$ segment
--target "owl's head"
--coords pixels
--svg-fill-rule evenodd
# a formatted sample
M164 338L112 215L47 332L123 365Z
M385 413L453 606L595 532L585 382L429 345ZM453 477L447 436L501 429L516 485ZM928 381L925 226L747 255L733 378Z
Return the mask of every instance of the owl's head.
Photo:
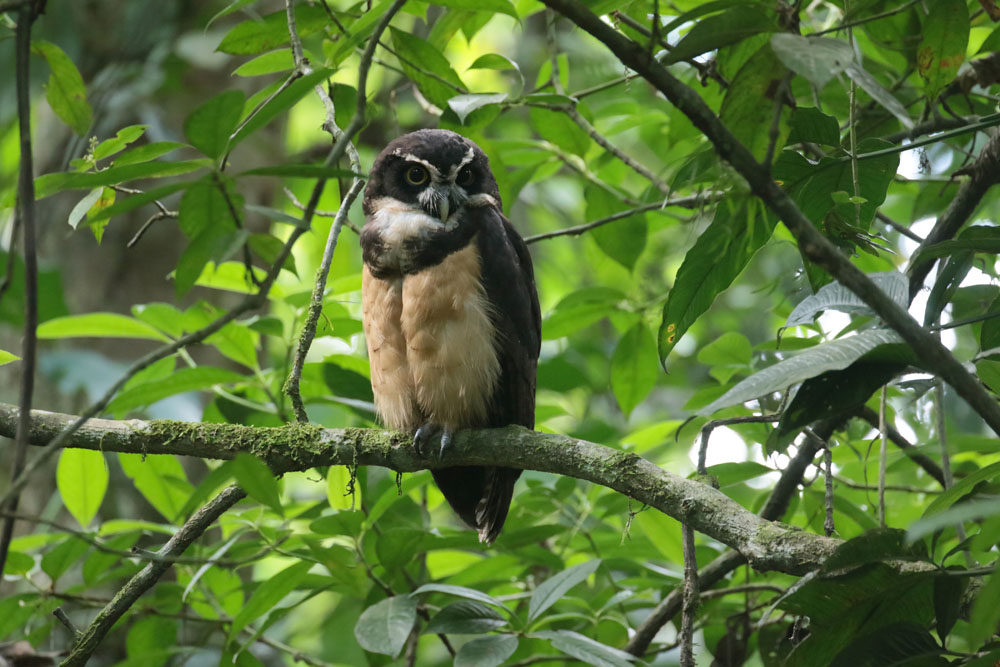
M421 212L446 224L450 216L468 203L501 205L498 189L486 155L474 142L449 130L426 129L413 132L399 137L388 144L375 160L365 192L363 207L366 216L371 215L379 204L389 198Z

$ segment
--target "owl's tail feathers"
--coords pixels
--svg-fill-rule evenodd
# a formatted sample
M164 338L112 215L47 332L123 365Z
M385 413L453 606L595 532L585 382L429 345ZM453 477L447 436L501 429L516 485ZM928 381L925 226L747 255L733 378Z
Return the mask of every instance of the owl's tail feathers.
M462 466L432 470L435 481L454 511L469 525L478 530L480 541L491 545L501 531L508 513L515 483L521 472L517 469L502 467Z

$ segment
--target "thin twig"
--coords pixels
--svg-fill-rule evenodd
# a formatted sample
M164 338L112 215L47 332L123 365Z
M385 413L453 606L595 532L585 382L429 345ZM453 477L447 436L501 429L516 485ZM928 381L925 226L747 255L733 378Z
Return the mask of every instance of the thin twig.
M876 211L876 216L878 219L904 236L918 243L923 243L924 239L905 226L891 219L880 211Z
M680 654L680 667L695 667L693 648L693 639L695 616L697 611L699 598L699 590L698 572L694 539L694 531L686 524L682 524L682 540L684 563L684 574L682 616L680 632L681 649Z
M752 423L772 423L780 420L782 414L769 414L765 415L755 415L727 418L710 421L705 424L701 431L697 470L700 475L706 475L707 471L706 467L708 443L714 429L721 426Z
M85 665L106 634L124 613L148 590L154 585L170 566L170 561L152 561L136 574L129 581L102 610L82 634L61 667L75 667ZM158 553L162 556L169 557L180 554L226 511L247 495L239 486L232 485L226 488L185 522Z
M557 237L569 235L580 235L595 228L638 214L655 210L660 210L670 207L679 207L694 209L712 201L722 195L717 193L708 193L697 195L675 199L668 199L661 202L651 202L586 223L571 227L526 237L525 242L529 244Z
M887 388L884 384L881 389L880 398L879 421L879 438L880 442L878 476L878 517L879 523L882 528L886 527L885 491L887 460L886 410L887 396Z
M286 187L282 190L288 198L291 204L296 208L300 210L304 210L306 206L299 201L291 190ZM339 214L339 207L337 211L315 210L314 217L333 218ZM356 234L360 234L359 228L346 218L342 224Z
M31 418L30 414L33 396L36 365L38 312L38 272L36 251L33 166L30 111L29 70L32 25L37 17L44 9L45 1L21 5L16 30L15 72L20 151L16 212L23 235L23 250L25 270L25 308L23 345L21 353L22 368L19 401L20 417L14 444L14 458L10 471L12 488L25 467ZM14 529L14 518L6 517L0 530L0 572L4 570ZM5 496L0 506L7 512L16 513L19 502L19 492L12 489ZM10 253L16 252L12 246Z
M834 502L833 481L832 450L828 443L824 450L824 462L825 494L824 498L825 510L824 533L829 537L835 534L834 511L833 504Z

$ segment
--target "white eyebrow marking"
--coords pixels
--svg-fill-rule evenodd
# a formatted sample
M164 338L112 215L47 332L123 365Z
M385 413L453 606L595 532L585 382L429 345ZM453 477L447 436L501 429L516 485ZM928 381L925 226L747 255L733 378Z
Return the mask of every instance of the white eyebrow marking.
M428 161L409 153L403 153L400 149L396 149L393 154L403 158L404 160L420 164L427 168L433 182L437 183L443 180L441 173L438 168Z
M448 179L450 182L454 182L460 169L473 160L475 156L474 149L470 147L461 162L456 165L453 165L450 169Z

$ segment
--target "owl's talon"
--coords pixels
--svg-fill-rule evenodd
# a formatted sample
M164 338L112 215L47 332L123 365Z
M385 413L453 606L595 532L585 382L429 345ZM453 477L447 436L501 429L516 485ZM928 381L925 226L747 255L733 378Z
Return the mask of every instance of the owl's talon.
M427 422L419 427L414 435L413 442L414 448L417 454L422 457L427 457L427 446L432 438L441 431L441 427L432 422Z
M444 428L441 435L440 444L439 458L443 458L444 453L446 448L451 445L453 437L453 431L448 428Z

